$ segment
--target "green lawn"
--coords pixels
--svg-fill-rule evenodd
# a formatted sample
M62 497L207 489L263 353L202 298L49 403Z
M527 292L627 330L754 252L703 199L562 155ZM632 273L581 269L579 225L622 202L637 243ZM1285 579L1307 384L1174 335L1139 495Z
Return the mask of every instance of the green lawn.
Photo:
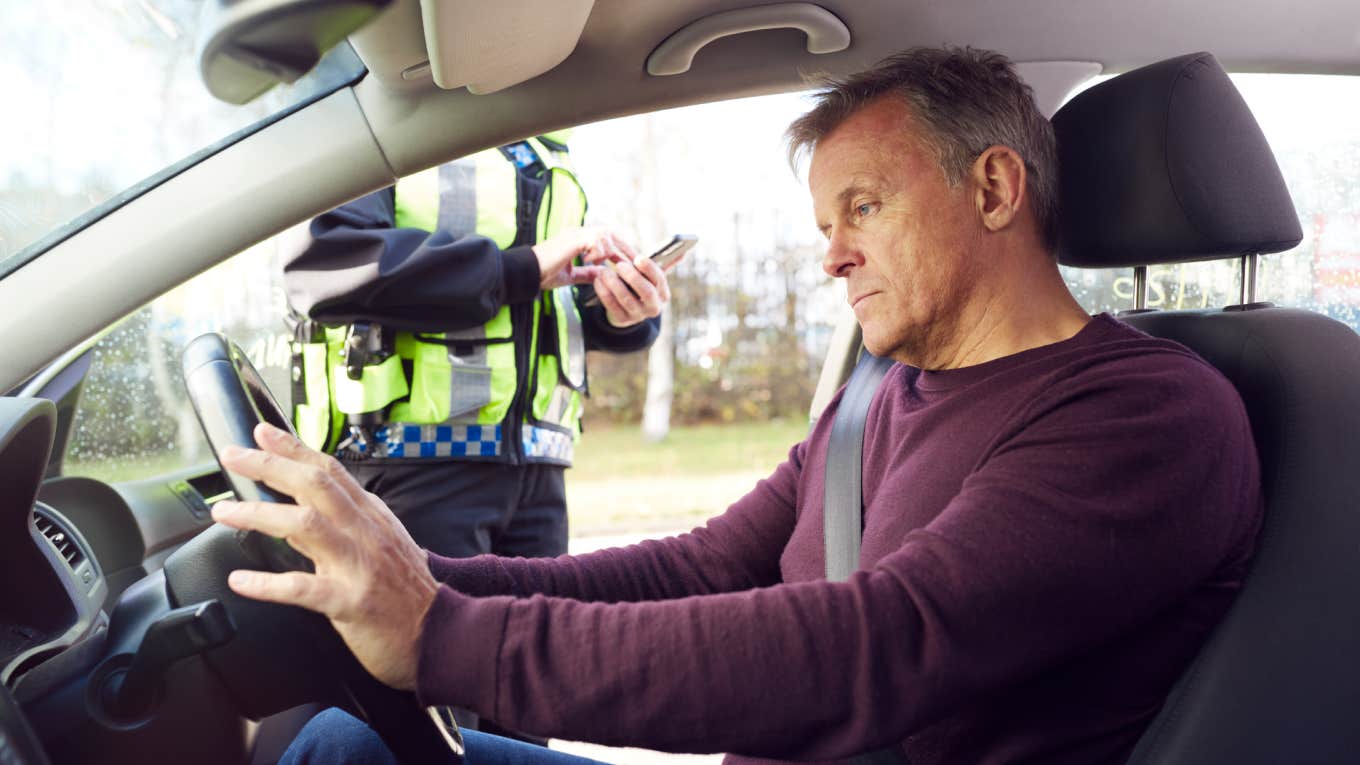
M578 537L670 531L689 528L724 510L785 459L789 448L806 435L806 423L786 419L782 421L676 427L662 443L646 443L638 427L588 427L576 454L575 466L566 475L572 535ZM66 475L85 475L113 482L163 475L185 466L185 459L177 454L164 453L133 459L112 459L82 463L66 461Z
M681 427L672 428L667 438L658 444L644 441L639 426L601 428L588 425L576 452L575 465L568 474L570 480L583 481L605 480L622 475L678 476L696 478L704 476L754 470L767 471L784 460L790 447L807 436L807 423L802 421L783 420L779 421Z
M567 472L568 503L573 537L687 529L724 510L785 459L789 448L806 435L806 423L794 421L769 422L673 428L663 443L646 443L638 427L588 428L576 453L575 467Z

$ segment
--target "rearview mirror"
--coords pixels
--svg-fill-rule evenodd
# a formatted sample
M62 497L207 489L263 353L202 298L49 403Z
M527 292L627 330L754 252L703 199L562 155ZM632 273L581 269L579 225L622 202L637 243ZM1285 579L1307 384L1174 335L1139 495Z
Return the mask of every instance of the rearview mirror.
M316 66L324 53L371 20L392 0L207 0L204 11L203 35L199 47L199 64L201 76L209 92L218 99L234 104L245 104L282 82L292 83Z

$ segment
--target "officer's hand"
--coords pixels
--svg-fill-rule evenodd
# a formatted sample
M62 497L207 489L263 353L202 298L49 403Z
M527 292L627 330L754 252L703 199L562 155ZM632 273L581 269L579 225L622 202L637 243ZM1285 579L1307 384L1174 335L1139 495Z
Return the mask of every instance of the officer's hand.
M363 666L378 679L394 688L414 690L423 622L438 590L424 554L393 514L375 495L365 492L334 458L314 451L280 429L260 423L253 433L262 450L228 447L220 454L223 467L294 497L299 505L252 502L218 502L213 508L213 519L235 528L254 530L283 539L315 562L315 573L273 573L239 570L230 574L229 585L238 594L256 599L305 607L326 615Z
M615 230L606 228L576 228L566 230L533 246L540 268L540 289L547 290L571 284L583 284L593 282L604 268L599 264L609 261L634 258L637 254L633 247ZM579 255L585 265L576 267L572 262Z
M640 256L631 259L615 261L612 269L605 268L594 281L594 289L606 309L608 322L615 327L627 327L659 315L663 307L671 298L665 271L676 263L671 264L664 270L649 258Z

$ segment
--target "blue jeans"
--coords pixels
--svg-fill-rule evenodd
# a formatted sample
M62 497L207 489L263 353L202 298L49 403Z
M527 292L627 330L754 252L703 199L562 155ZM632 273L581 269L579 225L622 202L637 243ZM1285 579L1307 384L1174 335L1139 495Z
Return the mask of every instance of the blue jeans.
M372 729L356 718L336 708L331 708L320 713L304 726L280 760L278 765L399 765L395 757ZM465 765L603 765L597 761L554 751L535 745L469 730L462 732L466 748Z

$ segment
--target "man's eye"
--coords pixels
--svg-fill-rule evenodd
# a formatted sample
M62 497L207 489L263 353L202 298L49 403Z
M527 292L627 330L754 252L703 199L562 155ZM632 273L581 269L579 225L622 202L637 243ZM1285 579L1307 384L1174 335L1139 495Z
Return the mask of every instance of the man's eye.
M861 203L854 208L856 216L861 218L866 217L874 212L876 206L872 203L864 202L866 203Z

